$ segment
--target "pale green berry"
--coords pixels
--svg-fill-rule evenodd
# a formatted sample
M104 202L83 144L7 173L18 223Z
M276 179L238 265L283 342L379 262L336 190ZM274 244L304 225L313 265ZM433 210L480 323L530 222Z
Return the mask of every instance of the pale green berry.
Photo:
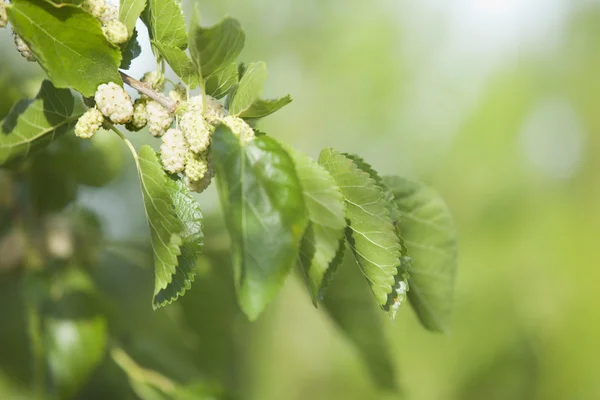
M208 173L204 176L204 177L197 181L190 181L190 180L186 178L185 181L189 189L194 192L198 193L202 193L210 184L212 180L213 176L212 174Z
M207 101L206 108L204 111L204 116L207 121L212 125L216 125L222 122L222 121L228 114L227 110L224 107L218 100L210 96L206 96Z
M101 13L97 18L105 25L112 21L118 20L118 8L115 6L107 2L105 2L105 6Z
M255 135L253 130L243 119L236 117L230 116L226 116L221 122L228 127L240 140L241 144L246 144L254 139Z
M94 98L95 99L97 108L101 111L103 115L110 119L110 121L116 124L125 124L132 120L133 114L133 104L130 96L122 87L113 82L109 82L108 84L101 84L96 91Z
M163 164L163 168L168 172L174 174L184 171L185 165L187 159L188 147L187 143L181 131L177 129L169 129L162 137L162 145L160 146L161 158Z
M147 115L146 104L147 100L143 98L139 98L135 100L133 107L133 114L132 119L126 126L127 129L131 131L138 131L143 128L147 125Z
M147 125L151 134L156 137L162 136L170 127L173 121L173 115L169 111L156 101L152 100L148 100L146 104L147 118Z
M105 1L106 0L86 0L82 3L82 7L95 17L99 19L100 19L105 11L107 5Z
M31 51L29 47L23 40L20 36L15 33L14 34L14 42L18 51L27 61L34 62L36 61L36 58Z
M120 21L116 20L111 20L102 28L104 34L109 41L114 44L119 45L124 43L128 41L129 36L127 28L125 24Z
M195 153L199 153L205 151L210 144L210 139L213 132L213 128L202 116L199 112L191 111L183 114L179 120L179 127L182 131L191 149Z
M151 71L145 73L142 78L141 81L151 86L155 91L162 92L164 88L164 81L165 79L164 74L159 71Z
M194 182L200 180L207 174L208 170L208 152L197 154L189 150L185 156L185 174L187 178L190 182Z
M3 28L7 26L8 21L7 10L6 12L7 6L5 0L0 0L0 28Z
M187 92L185 87L181 84L177 84L173 90L169 91L168 96L172 101L179 102L179 103L184 102L187 96Z
M90 108L79 118L76 124L74 129L76 136L85 139L90 139L101 127L104 120L104 117L100 111L96 108Z

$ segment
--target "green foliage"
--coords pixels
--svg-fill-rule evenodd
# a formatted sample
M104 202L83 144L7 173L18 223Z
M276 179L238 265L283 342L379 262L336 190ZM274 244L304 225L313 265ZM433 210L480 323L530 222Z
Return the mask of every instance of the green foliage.
M108 82L121 82L118 70L121 58L118 48L109 43L102 32L99 21L78 6L66 4L59 5L43 0L34 1L22 0L14 0L8 9L9 19L14 29L30 47L38 62L44 69L55 86L59 88L72 88L89 97L93 95L100 84Z
M205 81L205 90L207 94L216 98L219 99L227 95L231 90L237 86L239 77L238 74L238 68L237 63L233 62L226 68L207 77Z
M346 217L348 221L346 236L350 247L365 277L369 283L378 303L383 307L388 303L388 297L392 292L400 263L401 246L388 212L387 206L383 191L369 175L361 170L351 159L331 149L326 149L321 152L319 162L333 177L343 193L346 204Z
M179 4L176 0L149 0L147 5L141 16L143 21L148 28L149 34L152 41L167 46L185 50L187 46L187 37L185 23Z
M274 139L264 136L257 138L246 145L242 145L237 137L225 128L218 128L214 135L212 144L221 203L232 242L236 287L241 308L251 320L256 319L266 305L277 293L298 255L299 243L307 222L302 187L296 175L293 161L285 150Z
M263 87L267 76L266 65L264 62L255 62L257 63L252 63L247 66L236 90L232 93L229 110L231 114L238 116L250 109L254 103L261 96Z
M120 66L121 69L129 69L132 61L136 58L141 54L141 48L137 39L137 31L135 28L132 35L128 41L123 45L121 50L122 58Z
M38 94L33 101L20 101L14 106L7 117L2 121L0 139L0 165L25 158L31 153L46 146L58 137L74 127L77 120L82 113L80 105L75 100L69 90L63 89L57 89L48 81L44 81Z
M337 266L336 254L343 252L344 231L346 226L344 201L341 191L332 177L325 169L308 157L290 147L284 146L293 159L302 187L304 195L304 200L308 214L309 221L301 242L298 262L306 275L310 291L315 305L322 300L325 289Z
M159 52L167 61L173 70L190 89L197 86L199 77L196 68L183 49L156 41L152 41L152 43Z
M400 227L412 259L412 266L409 279L410 289L408 295L412 305L424 326L434 331L447 332L449 329L457 261L457 246L456 235L450 213L441 196L434 190L422 184L398 177L385 177L384 181L393 193L395 202L401 212Z
M249 108L240 113L240 117L250 119L262 118L271 114L277 111L292 102L292 99L290 95L287 95L278 99L267 100L257 99L251 104Z
M124 163L124 155L120 148L121 142L118 137L111 132L104 130L100 130L91 140L85 140L75 139L77 149L70 148L67 150L73 150L70 155L65 155L69 162L69 168L78 182L85 185L96 187L101 187L114 180L121 171Z
M144 10L146 6L146 0L121 0L119 10L119 21L125 24L127 28L130 35L133 34L136 23L141 14Z
M206 79L230 67L239 55L244 46L245 40L245 35L238 21L231 18L226 18L214 26L207 28L200 27L200 15L197 8L191 20L189 31L189 48L192 59L200 72L202 77Z

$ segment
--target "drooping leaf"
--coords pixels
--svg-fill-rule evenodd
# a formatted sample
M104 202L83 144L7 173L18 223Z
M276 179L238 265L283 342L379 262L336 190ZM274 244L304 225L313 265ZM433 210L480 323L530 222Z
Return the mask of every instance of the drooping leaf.
M253 104L239 115L240 117L245 118L251 119L260 118L267 116L277 111L293 101L290 95L285 96L278 99L265 100L261 99L255 100Z
M190 289L191 285L194 280L196 272L196 267L201 251L203 243L203 235L202 214L198 202L190 195L189 190L183 181L169 178L167 188L170 194L171 200L178 218L184 225L184 229L180 234L182 239L181 252L178 258L177 270L170 283L166 288L157 293L153 301L154 307L157 308L173 302L179 297L184 295L186 291Z
M187 46L187 35L185 22L179 2L176 0L148 0L147 6L141 15L142 20L148 28L149 34L152 41L165 45L185 50Z
M357 349L362 358L365 362L372 378L382 389L394 391L398 389L395 375L393 357L385 335L380 311L374 303L367 287L364 283L364 277L355 266L353 257L347 256L336 274L335 278L331 283L322 303L332 319L344 333Z
M199 81L199 77L196 68L184 50L179 48L164 44L156 41L152 41L153 44L159 52L166 60L173 70L190 89L191 89L197 86Z
M121 59L119 49L108 42L103 33L99 21L80 7L68 4L56 5L48 1L13 0L8 10L9 18L14 30L23 38L54 85L59 88L73 88L87 97L93 96L98 86L103 83L111 82L122 83L118 70Z
M393 193L395 201L401 213L400 226L412 259L412 263L409 282L410 288L408 295L410 302L424 326L431 330L444 332L448 330L452 307L454 282L457 266L457 244L456 235L451 215L442 197L434 190L422 184L398 177L385 177L384 181Z
M260 98L267 74L265 62L256 62L248 65L236 89L232 94L229 107L229 112L233 115L239 116L246 111Z
M164 171L154 150L149 145L144 145L139 152L139 174L145 208L151 235L151 240L155 262L155 296L167 287L172 281L173 277L177 272L178 258L181 254L181 247L183 243L182 235L185 229L183 222L179 219L174 208L171 193L168 188L169 179Z
M397 273L397 269L400 264L401 246L388 212L384 192L369 175L363 171L349 158L331 149L324 149L320 154L319 163L331 174L341 190L346 202L346 217L348 221L346 236L350 247L380 306L385 307L388 302L388 295L392 293Z
M146 0L120 0L119 14L118 17L121 22L126 25L127 28L130 35L133 34L134 29L137 21L140 16L146 5Z
M78 100L77 103L70 91L65 89L57 89L48 81L44 81L39 93L33 101L23 101L16 104L0 126L0 165L27 157L31 153L46 146L56 138L74 127L77 120L82 113L82 108Z
M132 35L127 42L123 45L121 50L122 58L120 66L121 69L129 69L131 65L131 62L141 54L141 48L139 43L137 39L138 34L135 28Z
M244 46L245 39L245 35L238 21L229 17L222 20L217 24L211 27L205 28L200 26L200 19L198 7L197 6L191 21L189 29L189 44L188 44L193 61L201 72L202 77L206 78L227 68L236 60Z
M236 285L240 306L249 318L254 320L278 291L298 255L299 245L307 220L302 190L292 159L286 151L272 138L265 136L259 137L244 146L234 134L224 127L219 127L213 136L212 149L217 176L217 181L221 203L232 242L232 248Z
M227 95L238 83L238 73L237 64L234 62L228 67L207 77L205 80L205 90L207 94L216 98L219 99Z
M344 199L340 190L332 176L315 161L288 146L284 146L292 158L303 189L304 200L308 214L309 222L301 242L300 251L298 261L306 275L310 291L315 305L322 300L325 286L328 282L326 278L334 273L337 266L334 261L344 240L344 230L346 226Z

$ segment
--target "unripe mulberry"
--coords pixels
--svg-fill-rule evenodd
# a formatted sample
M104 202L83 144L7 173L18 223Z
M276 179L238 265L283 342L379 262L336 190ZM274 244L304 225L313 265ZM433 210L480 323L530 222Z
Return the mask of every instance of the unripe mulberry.
M252 129L243 119L236 117L230 116L226 116L222 121L240 140L241 144L246 144L254 139L255 137L254 131Z
M181 84L177 84L173 90L169 91L168 96L170 99L176 102L181 102L185 101L187 94L186 88L182 85Z
M141 81L151 86L155 91L162 92L164 88L164 81L165 79L164 74L159 71L151 71L145 73L142 78Z
M132 119L126 126L127 129L131 131L138 131L146 126L147 120L146 99L139 98L135 100L133 107L133 114Z
M104 9L103 9L101 14L97 17L104 25L106 25L111 21L119 20L118 19L118 11L117 7L109 3L105 2L105 4Z
M133 114L133 103L128 93L120 86L113 82L109 82L108 84L101 84L97 90L94 98L98 109L115 124L124 124L132 120Z
M173 121L173 115L169 113L167 109L157 102L153 100L148 100L146 104L147 118L147 122L150 133L154 136L158 137L163 135L170 127Z
M90 108L79 118L75 126L75 132L76 136L85 139L90 139L100 128L104 120L104 117L100 111L96 108Z
M205 151L210 144L210 139L214 128L205 120L199 112L193 111L188 111L182 115L179 121L179 126L189 144L191 150L195 153L199 153Z
M205 118L210 124L215 125L219 124L228 114L227 110L223 106L218 100L210 96L206 96L207 101L206 108L204 111Z
M86 0L82 3L82 7L95 17L99 19L100 19L105 11L107 5L105 1L106 0Z
M109 41L114 44L119 45L124 43L128 41L129 36L127 28L125 24L120 21L116 20L111 20L102 28L104 34Z
M183 172L184 168L185 168L186 156L188 152L188 146L181 131L177 129L169 129L162 137L162 145L160 146L161 156L163 167L166 171L173 174Z
M214 169L211 158L209 152L206 152L207 169L203 177L200 180L192 181L186 174L185 181L189 189L192 191L199 193L203 192L210 184L215 174Z
M5 28L8 22L8 21L7 10L6 12L7 5L5 1L6 0L0 0L0 28Z
M29 47L23 40L20 36L15 33L14 36L14 42L16 46L17 49L21 55L22 56L28 60L26 61L35 62L36 58L31 51Z
M205 177L209 169L209 165L208 152L197 154L189 150L185 156L185 174L187 178L190 182L194 182L199 180Z

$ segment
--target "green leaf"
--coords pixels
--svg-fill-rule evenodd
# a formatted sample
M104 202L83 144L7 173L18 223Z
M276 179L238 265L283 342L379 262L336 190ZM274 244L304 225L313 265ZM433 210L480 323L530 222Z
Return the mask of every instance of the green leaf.
M277 111L293 101L290 95L287 95L278 99L274 99L268 100L258 99L248 108L239 115L240 117L249 119L260 118L267 116Z
M142 20L148 28L149 33L151 40L169 46L185 50L187 46L187 33L184 18L178 0L148 0L147 6L141 16Z
M332 176L322 167L310 158L288 146L284 146L292 158L303 189L304 200L308 214L309 222L301 243L298 261L308 279L308 285L315 305L322 300L325 287L337 266L334 259L343 246L344 232L346 225L344 199L340 190Z
M197 6L191 21L189 29L189 47L191 56L193 61L201 72L202 76L206 78L227 68L236 60L244 46L245 39L245 35L238 21L229 17L222 20L217 24L211 27L205 28L201 27L198 8Z
M22 101L16 104L2 123L0 129L0 165L27 157L31 153L46 146L62 134L73 128L77 120L82 113L82 107L77 103L69 90L63 89L57 89L48 81L44 81L38 94L33 101Z
M299 243L304 231L307 221L302 189L290 155L273 139L266 136L259 137L244 146L240 144L239 139L225 127L219 127L213 135L212 148L221 203L232 242L232 248L236 285L240 306L249 318L254 320L278 291L298 255Z
M323 300L323 304L328 313L333 320L356 347L366 364L373 379L380 388L394 391L398 390L395 374L392 353L386 338L380 312L377 306L373 303L372 298L364 282L364 277L355 266L351 257L345 257L345 261L340 267Z
M248 65L243 75L237 88L232 95L229 108L229 112L233 115L239 116L250 108L259 98L262 93L263 86L267 76L266 65L264 62L256 62Z
M38 62L46 72L55 86L59 88L73 88L87 97L93 96L99 84L111 82L122 83L118 70L120 64L121 56L118 48L108 42L103 33L99 21L90 14L77 6L65 4L58 5L42 0L13 0L8 8L9 19L13 28L30 47Z
M77 184L73 176L73 171L69 169L64 158L59 154L54 154L50 152L43 152L34 156L29 173L29 186L30 201L34 208L39 213L46 213L59 211L63 209L70 203L76 199L77 193Z
M448 331L452 307L454 283L457 266L457 245L456 234L450 212L442 198L436 191L422 184L397 177L385 177L384 181L393 193L395 201L401 213L400 226L412 259L409 282L410 288L408 295L412 305L424 326L431 330L443 332Z
M131 62L141 54L141 48L137 39L138 34L135 28L132 35L129 39L123 46L121 51L122 57L120 68L123 69L129 69L131 65Z
M368 174L364 172L349 158L331 149L325 149L320 153L319 162L333 177L341 190L346 202L346 217L349 223L346 233L347 240L364 275L367 279L380 306L385 307L388 303L388 295L392 294L398 269L400 265L401 246L388 212L384 192Z
M142 12L146 6L146 0L120 0L119 14L118 17L121 22L126 25L129 33L131 35L133 34L136 23Z
M197 86L199 81L199 77L196 68L184 50L168 45L166 45L156 41L152 41L152 43L169 64L173 70L190 89L191 89Z
M182 181L169 178L167 186L173 206L179 220L183 222L184 228L180 235L182 240L181 253L178 257L178 263L176 272L171 282L167 287L156 294L153 302L155 309L171 303L179 297L184 295L186 291L190 289L196 273L196 266L200 256L203 243L203 234L202 215L199 204L190 194L186 184Z
M205 81L205 88L206 94L219 99L227 95L238 83L238 68L235 62L228 67L207 77Z
M90 139L86 140L75 139L78 146L69 148L72 152L66 155L70 162L69 168L78 182L85 185L96 187L101 187L107 184L116 178L121 171L124 163L124 154L120 149L121 142L118 136L111 132L101 129Z

